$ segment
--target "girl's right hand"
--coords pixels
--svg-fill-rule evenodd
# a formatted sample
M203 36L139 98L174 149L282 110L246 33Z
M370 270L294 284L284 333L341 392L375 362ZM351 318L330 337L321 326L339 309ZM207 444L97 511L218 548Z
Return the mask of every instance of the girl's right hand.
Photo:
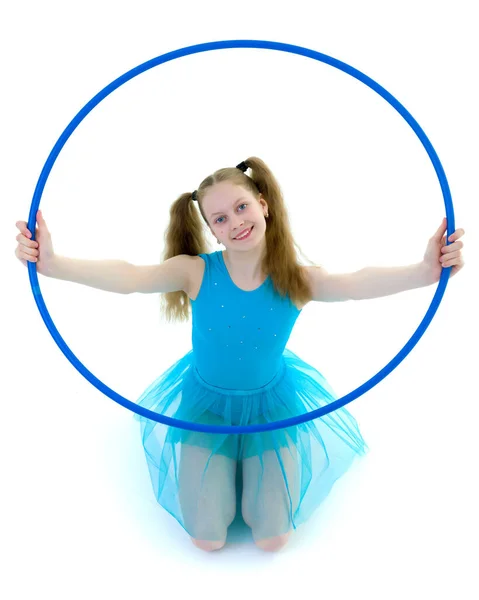
M43 274L47 272L54 258L54 252L50 233L40 210L37 210L37 220L36 237L35 241L31 241L32 234L27 228L27 224L24 220L16 222L16 226L20 232L16 238L18 244L15 250L16 257L26 266L27 262L35 262L37 267L37 272Z

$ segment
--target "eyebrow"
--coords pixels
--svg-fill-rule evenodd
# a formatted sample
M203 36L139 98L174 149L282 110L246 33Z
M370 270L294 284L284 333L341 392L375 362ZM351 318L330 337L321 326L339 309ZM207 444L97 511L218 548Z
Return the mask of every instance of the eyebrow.
M214 217L216 215L221 214L225 211L219 211L221 212L216 212L210 215L210 218ZM245 197L239 197L241 198L237 199L233 205L234 206L240 201L246 199Z

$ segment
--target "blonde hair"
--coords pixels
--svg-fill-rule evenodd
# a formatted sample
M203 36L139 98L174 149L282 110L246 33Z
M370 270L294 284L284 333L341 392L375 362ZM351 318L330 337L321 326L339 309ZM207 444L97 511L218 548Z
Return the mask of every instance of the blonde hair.
M197 190L197 202L192 202L192 192L180 195L170 208L170 221L165 234L165 249L163 255L163 261L181 254L193 256L208 252L204 225L201 219L209 226L202 208L202 201L208 189L218 183L226 181L242 187L249 192L258 200L261 193L267 203L269 215L265 232L266 250L262 266L264 273L269 274L276 291L284 298L287 294L295 304L306 304L312 296L304 271L299 263L295 247L302 253L292 236L288 216L280 186L271 171L259 157L251 157L244 161L252 173L250 177L237 168L223 168L204 179ZM188 321L190 313L190 299L184 291L176 291L163 294L162 298L164 305L162 310L168 321Z

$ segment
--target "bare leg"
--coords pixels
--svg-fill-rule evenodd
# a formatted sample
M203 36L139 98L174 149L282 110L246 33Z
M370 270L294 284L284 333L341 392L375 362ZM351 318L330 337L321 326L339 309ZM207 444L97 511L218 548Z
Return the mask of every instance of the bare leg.
M262 455L249 458L243 460L243 486L242 511L245 522L251 527L256 545L266 551L275 551L281 549L286 543L292 530L292 518L298 506L299 500L299 478L297 452L295 446L279 448L278 451L266 450Z
M183 515L184 526L192 538L193 543L198 547L204 550L209 551L220 549L225 543L228 527L234 519L236 511L236 490L235 485L236 461L225 456L217 454L211 456L211 449L183 444L181 448L181 454L179 472L179 497Z
M291 531L286 534L269 538L265 538L260 540L255 540L257 547L265 551L270 552L275 552L280 550L286 545L290 535Z

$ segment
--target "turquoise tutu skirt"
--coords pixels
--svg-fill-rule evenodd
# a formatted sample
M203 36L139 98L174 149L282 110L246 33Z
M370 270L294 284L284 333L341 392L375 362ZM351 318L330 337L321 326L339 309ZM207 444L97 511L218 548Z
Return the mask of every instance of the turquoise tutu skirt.
M346 409L342 408L319 418L289 428L258 433L230 434L194 432L164 425L137 415L141 425L142 441L155 496L159 504L172 515L190 536L196 539L215 541L226 539L228 528L239 514L256 540L282 535L304 523L329 493L335 481L347 471L356 457L365 454L367 448L354 418ZM212 386L202 380L193 363L193 351L189 352L174 364L146 389L138 401L139 405L163 415L191 422L215 425L246 425L278 421L323 407L338 398L320 373L289 350L285 350L281 370L269 384L257 390L228 390Z

